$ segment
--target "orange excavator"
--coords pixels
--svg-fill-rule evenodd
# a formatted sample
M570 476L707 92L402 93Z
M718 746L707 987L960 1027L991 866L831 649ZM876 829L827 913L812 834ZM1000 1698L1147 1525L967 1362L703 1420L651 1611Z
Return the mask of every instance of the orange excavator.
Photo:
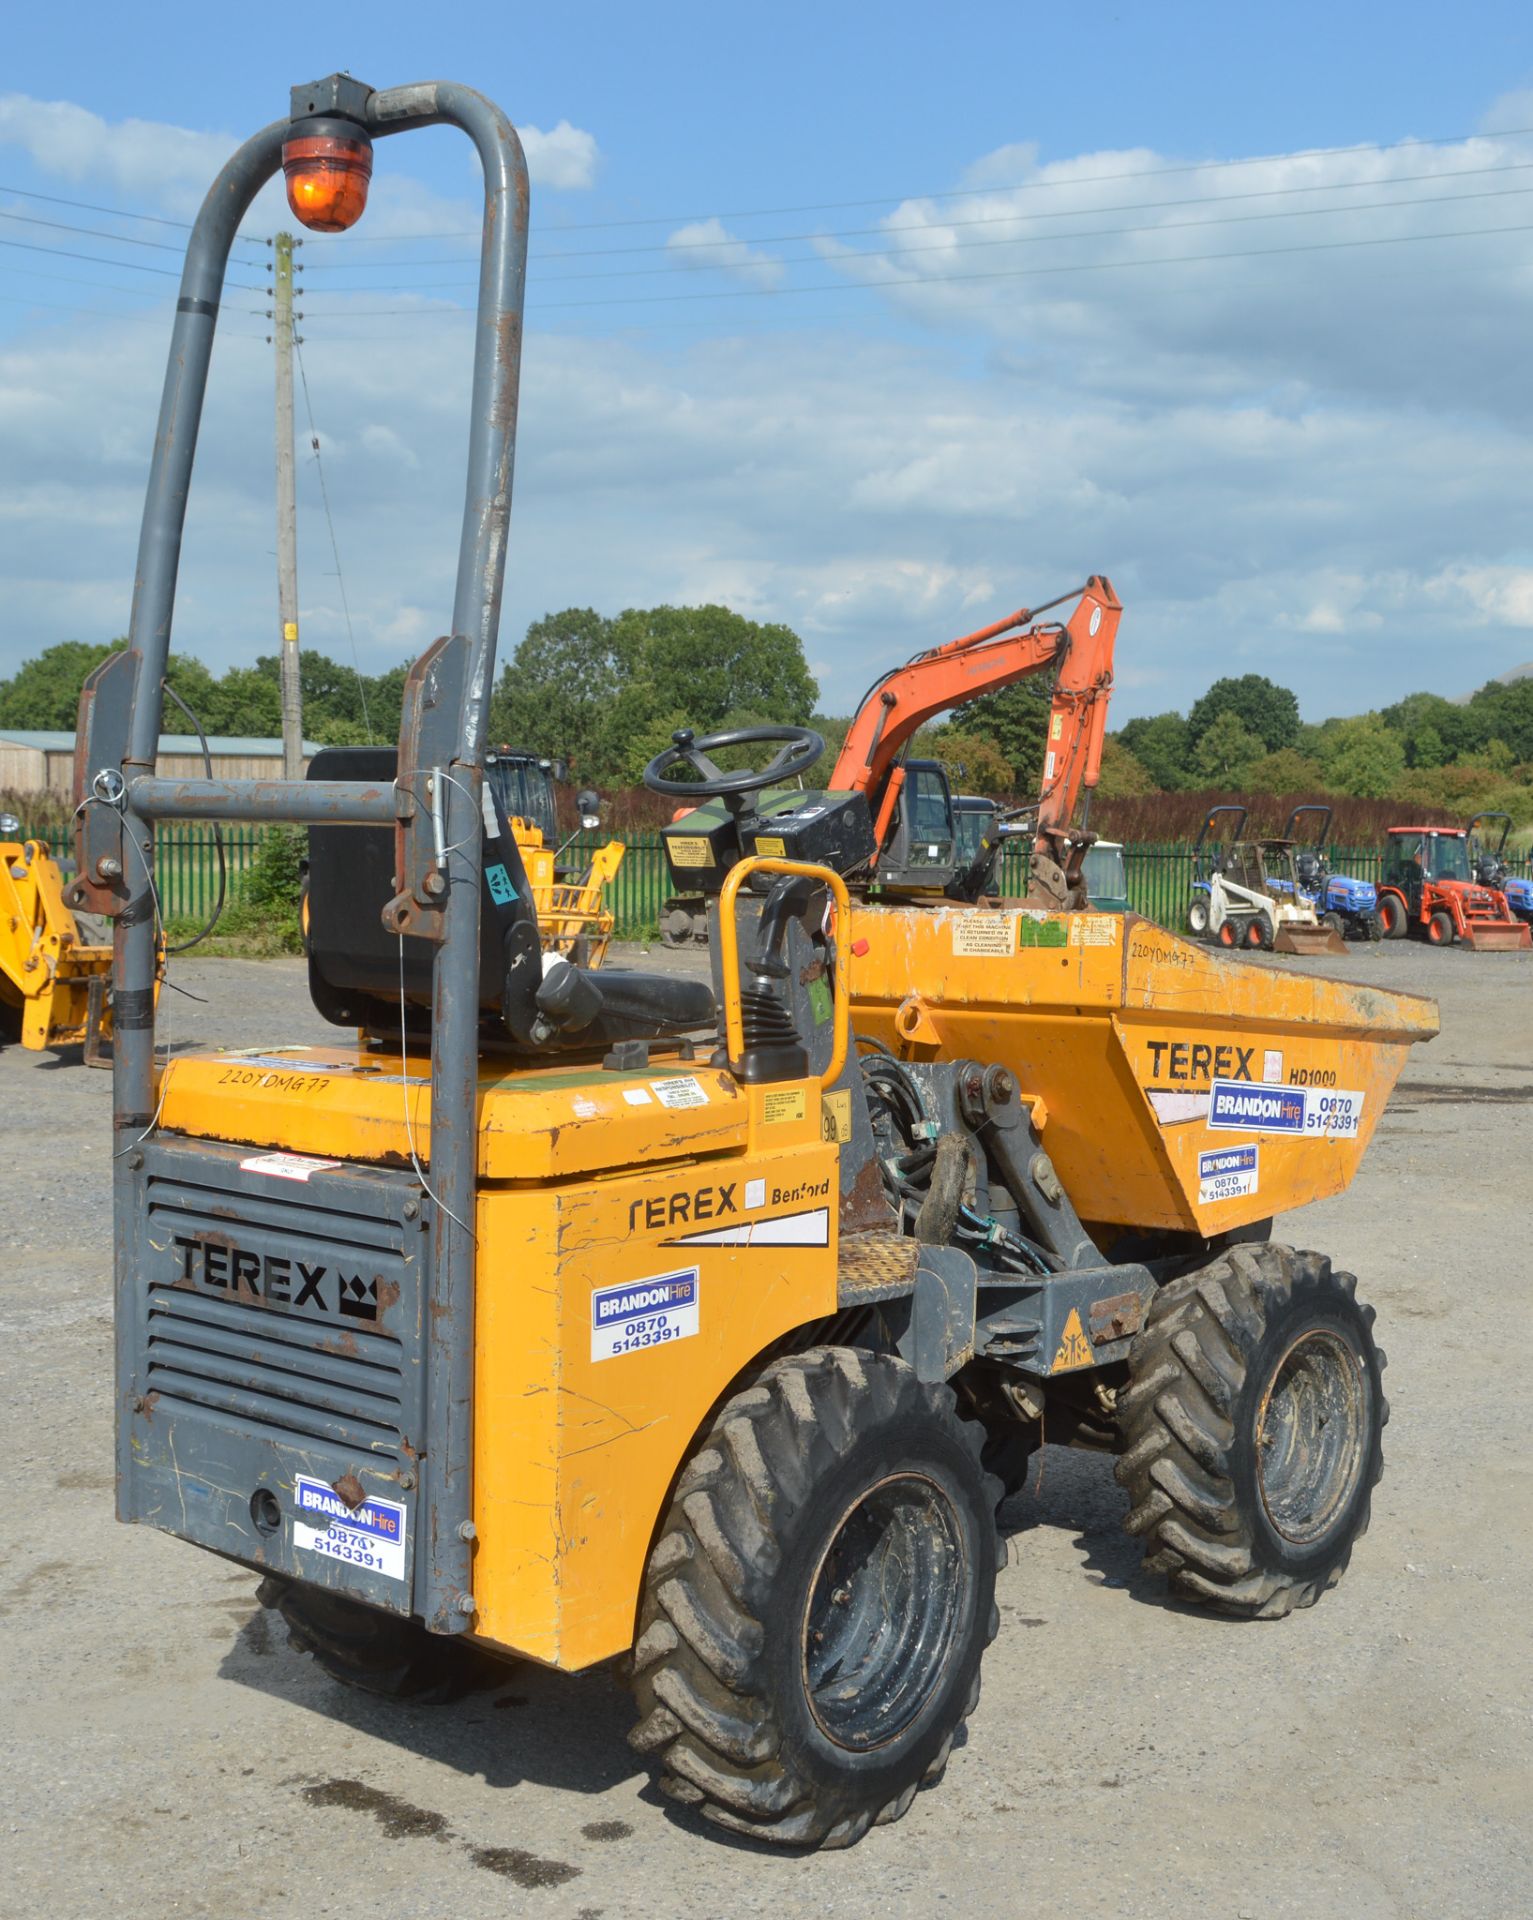
M1033 814L1027 905L1058 910L1087 904L1080 867L1093 837L1086 829L1091 795L1099 776L1121 604L1106 577L1093 576L1084 587L923 652L879 678L860 703L823 793L762 790L801 775L823 749L823 738L806 728L745 729L698 738L684 730L675 736L672 753L655 763L649 784L679 799L707 790L705 803L681 809L663 834L676 891L662 912L662 933L669 946L706 940L706 905L732 860L749 851L780 857L789 839L806 846L831 833L862 839L866 887L881 894L941 896L963 890L965 871L976 871L957 845L953 800L946 772L936 761L909 759L908 747L921 726L938 715L1043 670L1056 669L1039 799ZM782 750L760 775L724 775L708 755L768 739L782 743ZM1077 603L1066 622L1038 618L1073 599ZM862 809L838 804L850 795L863 801ZM680 766L688 777L667 781L665 774ZM968 898L980 890L971 876Z

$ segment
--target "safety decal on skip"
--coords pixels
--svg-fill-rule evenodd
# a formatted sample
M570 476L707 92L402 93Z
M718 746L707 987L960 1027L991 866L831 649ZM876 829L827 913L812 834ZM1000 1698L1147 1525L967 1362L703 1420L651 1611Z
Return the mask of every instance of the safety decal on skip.
M667 1274L596 1290L591 1297L591 1357L594 1363L697 1335L699 1331L699 1269L695 1266Z
M1199 1157L1199 1204L1206 1205L1257 1193L1259 1189L1259 1145L1249 1144L1202 1152Z
M399 1581L406 1577L405 1554L408 1509L402 1504L370 1497L355 1507L349 1507L329 1484L300 1475L294 1481L298 1512L293 1521L294 1545L301 1550L318 1553L351 1566L367 1569Z
M1251 1131L1327 1139L1357 1137L1365 1098L1362 1091L1294 1086L1281 1087L1215 1080L1210 1091L1207 1125L1212 1129Z
M1008 958L1015 953L1017 945L1017 923L1009 913L972 910L952 916L952 951L956 957Z

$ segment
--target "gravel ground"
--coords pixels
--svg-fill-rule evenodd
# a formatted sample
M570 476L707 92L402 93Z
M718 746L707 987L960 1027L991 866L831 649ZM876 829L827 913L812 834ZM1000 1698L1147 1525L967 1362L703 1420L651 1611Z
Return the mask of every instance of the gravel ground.
M253 1602L251 1576L162 1535L112 1521L107 1078L67 1058L0 1053L6 1173L0 1207L7 1256L0 1296L0 1414L13 1491L0 1510L0 1734L7 1841L0 1910L6 1916L387 1916L447 1920L525 1913L559 1919L767 1914L1277 1916L1507 1916L1528 1911L1533 1763L1527 1594L1533 1575L1528 1479L1529 1375L1505 1340L1526 1340L1533 1242L1528 1150L1533 1081L1533 959L1389 946L1326 970L1440 996L1443 1035L1415 1055L1350 1194L1280 1224L1279 1235L1328 1250L1378 1306L1393 1415L1372 1526L1343 1585L1316 1608L1276 1624L1232 1624L1167 1605L1119 1525L1123 1502L1105 1459L1046 1448L1029 1489L1004 1512L1013 1546L982 1701L942 1788L849 1854L784 1858L726 1842L661 1801L624 1743L630 1703L611 1670L573 1678L517 1666L498 1687L445 1709L378 1704L323 1679ZM215 1004L171 998L172 1043L252 1044L322 1038L296 962L186 961L174 977Z

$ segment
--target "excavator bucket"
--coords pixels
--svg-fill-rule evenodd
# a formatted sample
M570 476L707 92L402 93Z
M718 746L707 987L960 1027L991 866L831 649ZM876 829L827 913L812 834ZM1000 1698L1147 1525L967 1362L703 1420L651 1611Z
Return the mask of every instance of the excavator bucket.
M1327 954L1345 956L1348 951L1346 943L1334 929L1322 923L1306 924L1285 923L1278 931L1273 941L1273 951L1278 954L1295 955Z
M1463 944L1475 951L1506 951L1527 950L1533 943L1533 931L1528 924L1514 920L1500 921L1472 920L1466 922Z

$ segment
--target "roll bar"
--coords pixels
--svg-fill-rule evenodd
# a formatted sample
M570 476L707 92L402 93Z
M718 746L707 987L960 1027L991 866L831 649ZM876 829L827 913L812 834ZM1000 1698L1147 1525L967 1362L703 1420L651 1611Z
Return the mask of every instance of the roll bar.
M433 1252L428 1328L425 1437L419 1533L426 1564L416 1603L434 1632L463 1632L471 1623L471 1481L481 857L480 813L486 728L504 576L516 432L529 207L527 167L517 133L498 106L457 83L433 82L375 91L343 74L292 91L290 111L245 142L220 172L196 217L182 274L141 529L128 646L91 675L82 694L76 754L77 875L71 901L114 919L114 1203L119 1342L133 1323L122 1296L133 1285L131 1224L142 1157L134 1150L157 1124L154 1059L157 906L152 883L154 821L174 818L396 825L400 893L385 920L434 942L430 1179ZM377 139L433 125L458 126L476 145L485 190L466 489L451 630L416 661L407 679L396 783L166 780L154 776L184 518L230 245L254 197L280 168L283 145L306 120L325 115L348 118Z

